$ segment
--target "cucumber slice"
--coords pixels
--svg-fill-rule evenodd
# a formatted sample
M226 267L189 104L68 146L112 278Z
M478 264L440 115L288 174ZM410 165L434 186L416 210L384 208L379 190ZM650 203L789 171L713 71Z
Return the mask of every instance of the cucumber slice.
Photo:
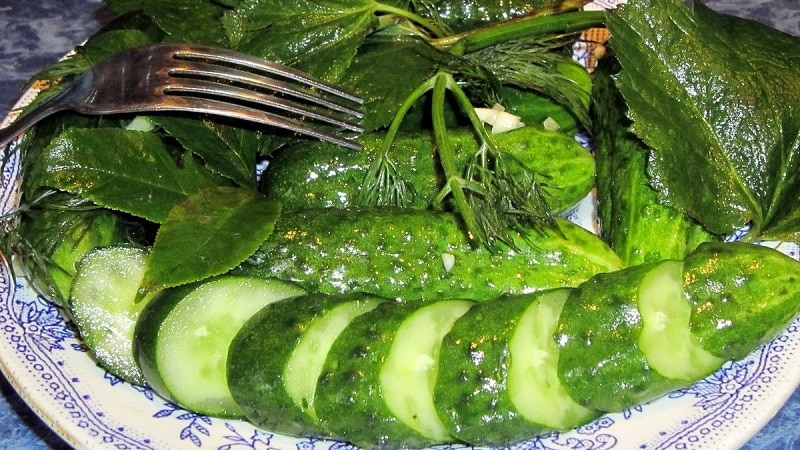
M138 290L144 275L146 260L146 251L140 248L119 246L100 248L90 252L81 262L78 268L68 304L70 312L83 340L101 366L116 376L131 383L141 385L145 384L145 378L134 355L133 344L135 324L141 312L152 296L137 301Z
M553 337L556 331L561 311L570 293L570 289L557 289L541 293L523 313L509 342L510 362L508 366L507 385L508 393L519 414L530 422L543 425L548 428L562 430L574 428L584 424L599 416L600 412L581 406L570 397L558 379L558 348Z
M418 310L405 320L398 329L391 347L379 374L381 392L390 411L402 422L422 435L435 441L445 442L453 438L438 416L434 404L434 388L438 371L440 349L444 336L452 327L454 322L474 305L472 301L456 300L446 300L434 303Z
M721 367L725 360L715 356L704 349L690 330L691 305L683 296L683 260L669 260L662 263L645 275L640 283L638 297L638 306L643 325L637 344L644 354L649 365L656 371L667 378L685 380L691 382L704 377Z
M344 328L356 317L374 308L383 299L363 294L329 295L315 293L268 305L245 323L232 342L228 356L228 382L233 397L244 411L246 418L257 426L274 432L296 436L307 435L320 436L329 434L316 420L315 403L317 381L330 347Z
M157 392L185 408L199 413L221 417L242 417L243 412L229 391L226 364L229 347L235 335L245 322L267 304L303 294L303 290L292 284L278 280L225 276L191 286L167 291L145 308L135 331L138 359L148 382Z
M374 309L380 302L376 299L368 299L364 301L351 301L337 306L311 325L296 345L286 364L283 374L284 384L286 391L295 404L315 421L318 420L314 405L315 394L319 377L330 349L336 339L352 320L361 315Z

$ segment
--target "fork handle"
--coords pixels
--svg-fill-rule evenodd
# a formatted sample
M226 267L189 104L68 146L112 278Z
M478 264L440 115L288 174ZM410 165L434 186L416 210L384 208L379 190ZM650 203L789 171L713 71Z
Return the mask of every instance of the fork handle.
M29 111L13 120L10 124L0 130L0 151L4 150L11 142L41 120L57 112L67 109L59 100L66 90L55 95Z

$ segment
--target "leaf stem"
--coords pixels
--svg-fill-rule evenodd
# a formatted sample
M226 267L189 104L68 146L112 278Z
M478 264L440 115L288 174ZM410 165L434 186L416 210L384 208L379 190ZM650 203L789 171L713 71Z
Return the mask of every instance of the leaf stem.
M555 33L576 33L592 27L599 26L604 23L605 11L576 11L558 14L543 14L523 16L461 33L430 40L431 45L444 50L456 49L460 52L468 53L515 39L547 35Z
M455 85L455 81L450 73L442 71L436 75L432 99L432 118L433 132L441 164L449 189L459 213L466 226L469 236L479 244L487 243L487 237L479 223L463 189L463 180L457 166L453 149L447 135L446 122L444 113L445 109L445 95L449 88Z
M407 10L382 3L376 3L375 12L379 12L391 14L405 18L427 29L434 37L439 38L447 35L447 30L443 29L433 22L419 15Z

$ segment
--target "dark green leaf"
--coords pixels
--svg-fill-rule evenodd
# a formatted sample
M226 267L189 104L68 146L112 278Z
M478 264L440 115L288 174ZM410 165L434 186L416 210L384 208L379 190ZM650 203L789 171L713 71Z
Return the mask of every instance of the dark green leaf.
M800 188L800 74L800 39L750 21L716 13L696 1L693 11L680 0L651 0L630 3L608 17L612 38L611 45L622 66L617 84L627 103L634 130L653 151L651 158L651 173L662 194L673 205L686 211L713 232L723 234L747 224L752 225L752 234L771 237L800 236L797 228Z
M147 292L192 282L226 272L243 261L256 250L271 233L280 212L280 203L269 199L251 189L224 187L216 187L199 191L174 207L159 230L150 256L142 287Z
M225 22L228 33L237 50L279 61L299 68L324 79L337 80L348 66L365 36L376 29L377 23L374 13L375 3L369 0L330 0L316 1L302 0L298 1L284 0L245 0L238 8L226 17Z
M104 207L129 213L157 223L164 221L172 206L201 189L219 184L219 179L213 176L191 157L184 158L179 165L160 141L154 134L113 128L89 129L71 128L54 140L42 153L36 166L26 175L31 178L31 183L52 187L85 197Z
M151 119L161 126L186 149L192 152L201 158L209 169L220 175L230 179L240 186L254 186L256 158L261 152L265 140L261 138L261 133L249 129L220 124L195 118L190 118L170 116L155 116Z
M136 11L141 11L148 16L170 37L166 40L189 43L226 46L227 40L221 24L221 19L224 13L229 10L225 5L211 0L181 0L159 1L135 0L106 0L105 2L108 7L119 14L123 14Z

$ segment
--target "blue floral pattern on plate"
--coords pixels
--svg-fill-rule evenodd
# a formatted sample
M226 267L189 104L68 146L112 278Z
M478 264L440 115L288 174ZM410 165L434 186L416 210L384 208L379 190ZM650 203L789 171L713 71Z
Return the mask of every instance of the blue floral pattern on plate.
M0 367L23 398L54 430L76 447L119 449L212 449L225 450L250 449L343 450L356 448L348 444L324 440L291 438L260 430L245 422L211 418L185 410L157 396L148 388L129 385L98 367L78 337L75 328L65 312L37 294L22 279L13 279L9 265L14 263L0 256ZM728 363L717 372L688 388L674 392L651 403L602 417L571 432L546 434L515 445L512 449L559 450L737 448L757 432L794 391L800 381L800 321L796 320L780 335L742 361ZM0 191L0 216L13 210L16 206L18 161L13 157L3 169ZM797 259L800 249L796 244L775 244L779 249ZM585 62L591 55L591 47L577 47L576 58ZM610 8L621 2L616 0L597 0L595 7ZM591 205L591 201L571 213L579 221ZM435 447L444 450L466 448L458 445L444 445ZM28 93L19 103L28 102L32 94Z

